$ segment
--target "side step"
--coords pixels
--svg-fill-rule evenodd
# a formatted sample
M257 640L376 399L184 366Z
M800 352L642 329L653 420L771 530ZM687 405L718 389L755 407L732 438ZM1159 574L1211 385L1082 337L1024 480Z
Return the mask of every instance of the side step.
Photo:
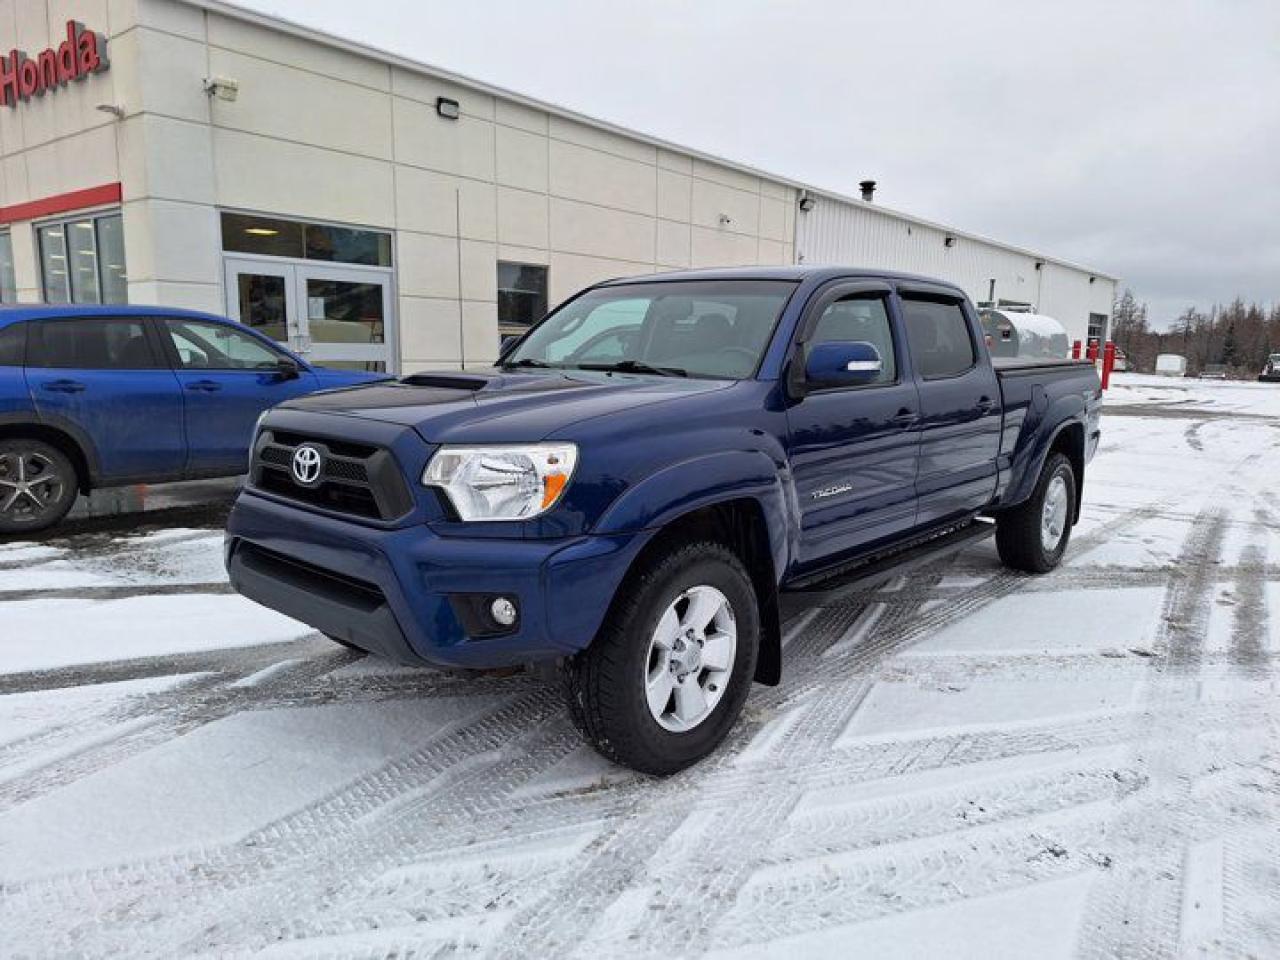
M962 526L904 547L894 552L871 558L860 564L844 571L801 580L783 589L779 598L783 620L810 606L841 600L848 595L873 589L898 576L974 545L994 535L996 525L992 520L976 519Z

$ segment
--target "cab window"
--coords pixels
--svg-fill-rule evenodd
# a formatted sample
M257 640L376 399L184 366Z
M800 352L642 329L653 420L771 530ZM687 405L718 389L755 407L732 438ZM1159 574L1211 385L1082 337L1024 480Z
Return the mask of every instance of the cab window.
M957 376L973 368L977 361L977 355L963 309L958 302L904 297L902 301L903 315L912 361L921 377L925 379L937 379Z
M809 339L809 344L858 341L869 343L877 349L882 361L881 373L871 384L887 384L897 381L896 361L892 329L883 297L862 295L839 299L828 305L819 318Z

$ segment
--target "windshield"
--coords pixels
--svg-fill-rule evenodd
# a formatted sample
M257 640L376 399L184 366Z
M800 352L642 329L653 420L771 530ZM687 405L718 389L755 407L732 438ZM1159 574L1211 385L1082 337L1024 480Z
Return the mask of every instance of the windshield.
M562 307L533 329L503 361L502 366L518 366L618 370L624 372L740 379L753 375L770 340L782 308L795 287L793 282L749 280L700 280L628 284L592 290Z

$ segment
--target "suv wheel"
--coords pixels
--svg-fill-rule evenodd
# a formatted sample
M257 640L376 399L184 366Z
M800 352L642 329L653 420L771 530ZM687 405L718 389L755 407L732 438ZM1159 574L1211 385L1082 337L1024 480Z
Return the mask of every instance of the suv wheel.
M1032 496L1024 503L998 515L996 533L997 549L1003 563L1012 568L1034 573L1043 573L1058 567L1069 543L1077 495L1075 473L1068 458L1059 452L1048 457Z
M574 722L604 757L643 772L662 775L675 773L711 753L731 730L747 696L755 668L760 630L756 597L749 578L737 557L720 543L704 542L686 545L632 574L621 589L592 645L569 661L563 674L566 697Z
M39 530L52 526L62 519L70 509L78 495L78 476L68 457L58 449L41 441L19 439L0 441L0 534Z

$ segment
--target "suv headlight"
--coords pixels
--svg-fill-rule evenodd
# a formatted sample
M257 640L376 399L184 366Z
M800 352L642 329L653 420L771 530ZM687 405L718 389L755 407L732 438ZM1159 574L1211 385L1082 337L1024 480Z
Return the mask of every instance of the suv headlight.
M569 482L576 464L577 447L570 443L544 443L524 445L463 446L443 446L433 455L422 476L423 485L442 488L462 520L521 520L535 517L548 510L560 499Z

